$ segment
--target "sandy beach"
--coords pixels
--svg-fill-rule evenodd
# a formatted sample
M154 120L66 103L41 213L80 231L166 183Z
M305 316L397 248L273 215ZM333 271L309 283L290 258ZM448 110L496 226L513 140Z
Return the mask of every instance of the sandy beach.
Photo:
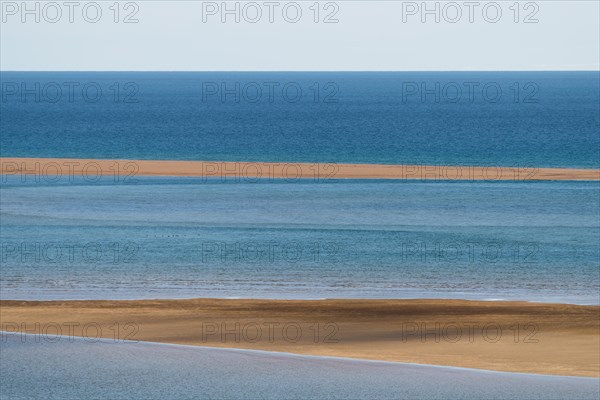
M600 180L600 169L540 168L528 166L502 167L491 166L405 165L322 163L251 162L143 160L72 159L50 158L0 158L1 175L35 175L50 181L63 177L75 177L82 176L92 181L99 176L112 176L121 180L138 176L181 176L213 178L229 181L248 181L260 178L267 179L286 179L292 181L303 179L323 180L332 179L390 179L413 180L485 180L492 181L567 180Z
M86 301L0 301L0 319L2 331L40 333L41 340L51 340L58 333L69 336L82 336L92 340L97 337L206 346L279 351L295 353L466 367L504 371L579 376L600 377L600 307L520 302L490 302L451 300L270 300L188 299L184 300Z

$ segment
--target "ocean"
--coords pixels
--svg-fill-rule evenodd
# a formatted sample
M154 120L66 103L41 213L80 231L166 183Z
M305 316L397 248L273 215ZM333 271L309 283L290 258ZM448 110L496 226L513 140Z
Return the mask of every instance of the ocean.
M247 298L428 298L495 299L600 304L600 186L599 182L452 181L278 180L122 177L52 179L36 176L4 175L0 187L1 299L122 299L210 297ZM395 163L414 164L600 168L599 74L593 72L451 73L42 73L2 72L0 155L7 157L63 157L84 158Z
M32 157L150 159L375 163L398 164L515 166L600 168L600 74L591 72L383 72L379 73L221 72L0 72L2 94L0 107L2 129L0 152L1 156Z

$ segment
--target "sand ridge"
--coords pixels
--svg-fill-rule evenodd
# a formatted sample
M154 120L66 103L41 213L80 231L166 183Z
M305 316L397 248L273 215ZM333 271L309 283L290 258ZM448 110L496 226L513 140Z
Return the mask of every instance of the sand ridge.
M600 377L600 306L489 301L436 300L264 300L189 299L183 300L21 301L0 300L0 330L34 332L52 338L59 330L64 335L134 340L207 346L281 351L293 353L455 366L517 372Z
M125 181L136 176L174 176L197 177L227 181L254 181L258 179L285 179L289 181L304 179L323 181L334 179L383 179L431 181L436 180L497 181L566 180L600 180L600 169L548 168L540 168L529 166L501 167L493 166L437 165L397 165L375 164L270 162L200 161L150 160L69 159L65 158L19 158L5 157L0 159L0 174L21 176L34 175L52 182L56 177L71 178L81 176L92 181L99 176L110 176L119 181Z

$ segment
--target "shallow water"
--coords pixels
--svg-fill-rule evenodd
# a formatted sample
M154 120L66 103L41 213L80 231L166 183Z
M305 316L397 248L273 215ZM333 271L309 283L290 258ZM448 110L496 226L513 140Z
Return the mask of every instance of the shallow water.
M35 335L3 334L0 346L2 353L0 391L2 399L46 398L51 399L111 398L181 399L194 398L278 399L297 398L332 399L352 398L377 399L391 398L398 399L428 398L433 399L555 399L562 398L597 399L600 393L600 380L593 378L564 377L495 372L457 368L293 355L284 353L206 348L187 346L146 343L117 342L109 340L90 342L80 338L54 337L37 340Z
M125 183L76 181L60 184L27 180L23 183L18 176L9 176L2 185L0 201L2 254L1 287L3 299L90 299L220 297L285 298L417 298L512 299L593 304L600 304L600 187L598 182L427 182L338 180L333 183L270 181L250 183L184 178L139 178Z

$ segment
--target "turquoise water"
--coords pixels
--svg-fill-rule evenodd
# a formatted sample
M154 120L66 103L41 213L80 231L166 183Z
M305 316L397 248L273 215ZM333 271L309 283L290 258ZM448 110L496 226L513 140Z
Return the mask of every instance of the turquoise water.
M597 72L429 72L375 73L273 72L255 73L199 72L179 73L157 72L1 72L0 125L0 152L1 156L94 158L338 162L528 166L600 168L600 78Z
M1 289L3 299L185 298L190 297L317 298L423 298L510 299L600 304L600 187L598 182L435 182L339 180L332 182L299 181L292 184L282 180L240 183L190 178L137 178L126 183L72 181L67 184L28 181L9 175L2 186L0 207L2 252Z

